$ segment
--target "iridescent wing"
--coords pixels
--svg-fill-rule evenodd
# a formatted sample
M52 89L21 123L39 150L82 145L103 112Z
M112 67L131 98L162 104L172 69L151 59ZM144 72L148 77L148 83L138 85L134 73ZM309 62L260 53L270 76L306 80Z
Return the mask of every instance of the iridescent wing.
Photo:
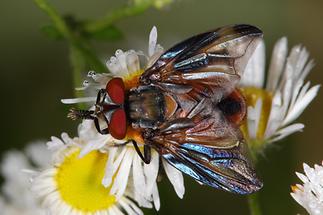
M168 50L149 68L142 75L140 79L142 85L152 84L159 87L174 98L178 105L177 111L156 130L150 131L151 135L145 136L145 142L153 147L173 166L202 183L216 188L242 194L252 193L260 189L263 185L257 178L253 169L248 161L243 138L239 126L245 115L245 101L239 92L234 90L250 57L263 34L258 28L248 25L235 25L221 28L192 37Z
M152 83L158 85L168 91L180 94L190 89L187 87L189 86L193 89L219 100L224 94L232 91L239 80L250 57L262 36L262 31L253 26L247 25L233 25L216 29L216 30L200 34L192 37L176 45L161 55L159 59L149 68L143 73L140 80L142 84L148 84Z
M149 139L145 140L154 148L158 151L160 155L176 168L200 182L215 188L241 194L249 194L258 190L262 187L262 183L257 179L255 172L249 163L244 141L238 126L234 123L230 122L219 108L212 109L206 108L201 112L195 115L191 118L177 118L172 121L164 123Z

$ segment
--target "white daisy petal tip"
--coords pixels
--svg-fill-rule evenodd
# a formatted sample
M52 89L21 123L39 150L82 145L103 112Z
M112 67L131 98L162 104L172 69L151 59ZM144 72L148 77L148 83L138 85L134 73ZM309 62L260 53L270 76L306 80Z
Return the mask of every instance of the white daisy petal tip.
M171 165L166 161L163 158L162 160L163 166L167 176L173 186L176 193L179 198L181 199L183 198L185 193L184 178L182 173Z
M106 188L107 188L111 185L112 181L111 179L104 178L102 181L102 185Z
M280 38L277 42L279 45L280 46L287 47L288 45L288 40L286 36L284 36Z
M149 41L148 56L150 57L154 55L156 49L157 41L157 27L155 26L153 26L150 33L149 37Z
M298 203L306 209L308 213L312 215L316 215L323 214L323 183L322 179L323 171L323 166L319 165L316 165L312 168L304 162L303 166L305 174L299 173L296 172L296 175L300 178L304 185L297 184L294 186L292 186L292 190L291 195L297 203Z
M85 103L92 103L96 101L96 98L94 97L85 97L81 98L77 98L65 99L61 99L61 103L66 104L70 104Z

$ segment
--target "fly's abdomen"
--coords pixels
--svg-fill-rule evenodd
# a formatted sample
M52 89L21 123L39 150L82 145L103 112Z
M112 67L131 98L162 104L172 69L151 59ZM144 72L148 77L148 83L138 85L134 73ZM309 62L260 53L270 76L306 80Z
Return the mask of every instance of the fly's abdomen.
M143 86L129 92L128 99L128 113L130 121L132 124L141 128L155 128L161 123L165 121L165 98L161 90L154 86Z

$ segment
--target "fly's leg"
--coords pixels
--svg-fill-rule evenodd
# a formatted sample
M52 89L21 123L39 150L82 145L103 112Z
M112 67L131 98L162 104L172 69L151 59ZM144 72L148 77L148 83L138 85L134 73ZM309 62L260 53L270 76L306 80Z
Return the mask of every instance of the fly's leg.
M98 118L94 118L94 123L97 130L100 134L105 135L105 134L109 134L109 132L108 128L102 129L101 128L99 123Z
M143 155L139 148L139 147L135 141L134 140L130 141L132 142L135 149L140 158L145 162L143 163L149 164L151 161L151 147L147 145L144 145L144 153ZM129 141L119 144L115 144L109 146L113 147L119 147L127 145L127 144L131 142Z
M129 141L122 143L114 143L108 146L115 147L119 147L127 145L127 144L131 142Z
M139 148L136 142L134 141L132 141L133 144L136 151L139 156L144 162L144 163L149 164L151 161L151 147L148 145L144 145L144 153L143 155Z

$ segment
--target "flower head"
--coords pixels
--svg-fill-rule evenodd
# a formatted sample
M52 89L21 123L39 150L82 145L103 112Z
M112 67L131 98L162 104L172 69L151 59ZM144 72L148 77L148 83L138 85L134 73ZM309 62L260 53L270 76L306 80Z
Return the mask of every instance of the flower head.
M77 138L71 139L66 133L62 133L62 140L53 136L47 147L52 150L52 165L33 175L32 184L31 189L44 208L51 214L77 214L81 215L85 214L89 215L94 214L105 214L109 215L118 214L123 214L122 211L126 211L129 214L142 214L141 210L125 195L117 197L114 195L110 194L111 187L104 187L101 182L104 174L105 164L109 157L108 153L95 150L80 158L79 155L81 146L87 141L81 138Z
M297 184L294 186L292 186L292 190L291 195L297 202L305 208L310 215L319 215L323 214L323 165L314 165L314 168L309 167L305 162L303 165L305 175L301 173L296 172L296 174L303 183L303 185Z
M310 82L303 83L306 77L314 65L313 60L309 60L309 52L301 45L294 46L288 56L287 39L282 37L276 44L274 48L267 78L265 78L265 47L263 42L257 47L246 68L242 77L240 85L249 105L248 110L248 117L243 129L247 139L256 147L265 143L269 143L277 141L295 132L302 130L305 126L301 123L293 123L302 113L309 104L315 97L319 89L319 85L310 87Z
M134 133L127 131L127 137L122 140L114 139L110 134L104 135L99 134L96 129L93 122L85 120L79 126L79 136L87 140L80 152L80 157L86 156L94 150L107 151L109 155L106 163L105 172L102 183L106 187L111 187L110 194L114 195L118 198L126 193L126 190L131 190L132 197L140 206L147 207L152 207L151 201L158 211L160 203L157 185L157 179L160 167L160 160L163 167L178 196L182 198L185 191L182 173L169 164L159 156L157 152L152 149L151 163L148 165L141 160L132 144L132 139L136 141L142 149L144 144L143 140ZM132 87L138 85L139 78L145 69L153 64L163 52L163 48L157 43L157 30L154 26L150 32L148 49L147 53L131 50L127 51L117 50L114 57L113 55L106 63L111 74L98 74L92 71L88 73L90 80L86 81L80 89L89 92L96 92L100 89L105 88L108 81L113 77L121 77L127 89ZM66 99L61 100L64 103L72 103L88 101L93 102L96 98L91 96L86 98Z
M45 210L41 208L39 203L33 194L30 190L30 173L33 174L34 172L27 171L27 169L32 169L34 165L40 168L47 167L49 163L47 158L49 154L44 143L40 142L36 142L31 144L26 148L24 152L14 150L10 151L5 154L1 164L1 175L3 176L4 180L1 190L2 190L2 196L0 196L0 207L2 215L46 215Z

